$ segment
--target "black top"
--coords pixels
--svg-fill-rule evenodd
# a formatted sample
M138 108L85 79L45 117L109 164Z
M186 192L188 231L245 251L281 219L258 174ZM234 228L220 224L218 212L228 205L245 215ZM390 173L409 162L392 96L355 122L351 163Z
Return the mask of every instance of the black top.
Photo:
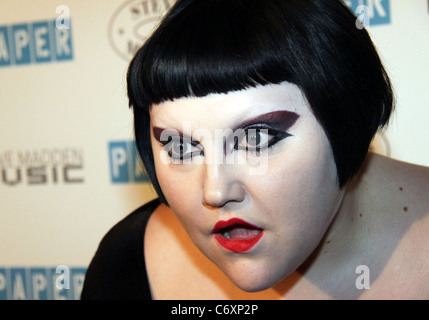
M152 300L146 269L144 254L144 237L146 226L150 216L160 203L159 199L155 199L139 208L127 216L110 229L108 233L103 237L95 254L87 270L81 296L81 300L94 300L98 299L111 300Z

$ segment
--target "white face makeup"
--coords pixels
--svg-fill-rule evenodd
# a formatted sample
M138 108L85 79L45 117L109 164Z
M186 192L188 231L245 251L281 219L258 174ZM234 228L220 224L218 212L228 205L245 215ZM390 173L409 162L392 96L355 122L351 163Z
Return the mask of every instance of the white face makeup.
M150 111L152 146L157 177L164 196L197 247L210 259L240 288L247 291L259 291L273 286L301 265L317 246L328 228L342 199L343 191L338 188L336 168L328 139L298 87L288 82L275 85L268 85L225 94L215 94L200 98L183 98L154 105ZM237 132L242 131L232 140L216 139L216 132ZM168 145L160 138L162 133L168 131L172 139ZM262 167L255 158L266 161ZM165 161L172 158L178 159L177 163ZM179 161L187 158L193 161ZM263 171L254 170L259 166ZM228 157L234 161L224 161ZM219 162L212 159L224 159Z

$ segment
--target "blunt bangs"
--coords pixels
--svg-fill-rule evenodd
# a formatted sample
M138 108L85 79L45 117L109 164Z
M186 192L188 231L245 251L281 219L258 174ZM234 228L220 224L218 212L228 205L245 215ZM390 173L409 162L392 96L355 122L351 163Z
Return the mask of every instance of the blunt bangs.
M299 72L297 66L306 64L309 48L297 45L297 41L306 35L300 34L301 16L293 12L288 4L288 11L282 12L270 1L247 1L233 0L227 1L206 0L202 1L178 1L161 25L133 59L128 76L129 89L133 106L147 108L152 104L189 96L202 97L212 93L224 93L240 90L258 85L275 84L285 81L295 82L294 75ZM306 7L299 1L295 1L297 13Z
M153 34L137 52L130 64L127 75L129 105L133 108L136 142L139 153L144 165L161 200L166 203L157 181L150 142L150 120L148 111L152 105L168 100L190 96L201 97L214 93L225 93L268 84L277 84L285 81L295 84L301 89L317 119L323 128L330 142L337 168L340 188L353 177L363 162L375 133L387 123L393 108L394 99L390 81L367 31L356 27L356 17L341 0L177 0Z

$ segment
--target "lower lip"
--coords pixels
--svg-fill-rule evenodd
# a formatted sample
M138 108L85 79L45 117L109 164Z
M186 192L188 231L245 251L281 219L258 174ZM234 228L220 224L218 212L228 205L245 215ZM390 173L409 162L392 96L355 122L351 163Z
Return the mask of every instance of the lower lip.
M261 239L263 235L263 231L261 231L258 235L252 238L248 239L232 239L226 238L220 235L214 235L214 237L222 247L230 251L238 253L243 253L248 251L257 244L260 239Z

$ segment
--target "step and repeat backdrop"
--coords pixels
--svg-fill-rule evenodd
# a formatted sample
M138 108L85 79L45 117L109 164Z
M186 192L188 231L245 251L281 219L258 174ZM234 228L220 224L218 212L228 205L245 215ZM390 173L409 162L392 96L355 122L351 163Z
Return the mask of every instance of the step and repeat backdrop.
M156 196L137 160L133 137L132 112L128 109L125 78L128 63L137 49L145 40L174 0L91 0L1 0L0 5L0 294L0 300L25 299L79 299L86 270L102 236L117 222L133 210ZM365 25L371 33L394 84L397 97L397 109L388 130L377 136L372 147L375 151L400 160L429 166L428 138L429 134L429 4L427 0L350 0L346 2L359 18L357 27Z

